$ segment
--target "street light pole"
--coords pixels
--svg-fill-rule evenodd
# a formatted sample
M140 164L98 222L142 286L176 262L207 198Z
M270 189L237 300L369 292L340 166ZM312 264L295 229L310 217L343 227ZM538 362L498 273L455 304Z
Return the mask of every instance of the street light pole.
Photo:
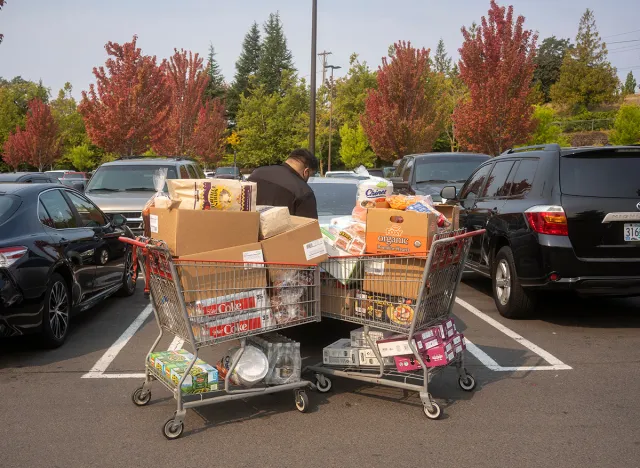
M330 82L331 84L329 92L330 92L330 109L329 132L328 155L327 171L331 171L331 162L332 140L332 114L333 104L334 82L334 70L342 68L340 66L326 65L325 69L326 68L330 68L331 70Z
M311 51L311 64L310 87L310 110L309 114L310 118L309 129L309 151L315 155L316 113L316 84L317 40L317 0L312 0L312 28Z

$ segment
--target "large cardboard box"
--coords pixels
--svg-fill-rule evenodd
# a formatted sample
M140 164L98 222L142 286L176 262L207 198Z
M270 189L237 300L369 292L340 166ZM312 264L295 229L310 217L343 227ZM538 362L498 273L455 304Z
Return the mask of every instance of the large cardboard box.
M151 237L166 242L173 255L180 256L227 248L250 243L258 242L259 223L260 215L256 212L239 212L209 211L174 209L162 209L153 207L150 211L150 227Z
M350 316L354 316L353 308L354 304L353 300L355 296L356 291L346 287L336 282L323 279L321 283L321 294L320 305L322 313L340 317Z
M261 242L265 260L267 262L308 265L316 265L327 259L327 252L321 231L317 220L291 216L292 225L291 229Z
M226 249L222 249L181 256L178 263L180 276L186 302L201 301L221 296L225 296L249 290L263 289L267 287L266 268L261 264L255 262L265 262L260 243L256 242Z
M366 228L366 252L374 254L426 254L429 250L433 237L437 232L437 215L430 213L421 213L417 212L375 208L368 210Z
M355 295L353 310L356 317L363 318L373 321L408 327L411 323L415 313L413 300L378 294L374 294L364 291L357 291Z
M404 257L389 259L368 259L364 261L364 280L362 285L362 289L369 292L408 299L416 300L418 295L420 286L426 266L426 258Z

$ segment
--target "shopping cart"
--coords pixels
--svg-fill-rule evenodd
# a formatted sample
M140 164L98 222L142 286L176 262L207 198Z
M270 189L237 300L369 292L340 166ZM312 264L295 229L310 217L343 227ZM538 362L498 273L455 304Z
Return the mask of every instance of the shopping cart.
M169 439L176 439L182 434L187 409L288 390L294 390L296 408L303 413L308 409L309 403L304 387L315 389L314 383L301 379L273 386L263 385L247 388L232 383L234 371L247 346L246 339L252 336L289 327L320 321L320 283L319 266L245 262L193 261L174 259L164 242L143 238L120 238L121 241L133 245L137 256L143 255L144 261L140 262L145 271L156 321L159 327L159 334L146 357L144 383L132 393L132 401L140 407L150 402L152 381L157 380L170 390L177 402L177 411L163 425L163 434ZM229 368L214 390L195 394L186 394L182 391L184 382L197 360L199 348L232 341L240 339L240 345L230 358ZM193 349L193 356L180 379L167 379L163 372L150 363L150 357L166 331L180 338Z
M427 367L412 338L416 332L442 321L450 316L465 263L473 238L484 234L484 229L468 233L462 230L436 235L427 257L403 256L371 256L330 258L321 265L323 272L321 279L321 316L363 325L365 341L376 359L374 368L357 365L339 366L320 364L306 368L315 373L317 391L328 392L333 384L327 375L336 376L418 392L426 415L429 419L439 419L441 410L428 391L430 378L445 367ZM407 343L422 371L400 372L381 355L377 345L371 335L371 328L392 332L407 337ZM449 365L455 365L458 372L460 388L470 392L476 387L475 378L465 370L463 353L459 353Z

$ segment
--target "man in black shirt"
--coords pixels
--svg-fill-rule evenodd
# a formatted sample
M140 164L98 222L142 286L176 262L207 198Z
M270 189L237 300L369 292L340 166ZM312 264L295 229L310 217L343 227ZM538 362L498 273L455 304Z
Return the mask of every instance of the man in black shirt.
M280 165L258 167L253 171L248 180L257 183L257 205L282 206L288 207L291 215L316 219L318 218L315 194L307 183L311 175L316 173L318 166L318 159L306 149L295 149L284 163Z

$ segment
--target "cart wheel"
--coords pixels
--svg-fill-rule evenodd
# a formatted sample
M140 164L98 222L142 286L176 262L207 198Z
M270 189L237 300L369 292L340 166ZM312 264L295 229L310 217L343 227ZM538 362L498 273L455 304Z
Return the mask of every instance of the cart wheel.
M317 376L316 379L316 387L319 393L326 393L330 391L332 387L332 383L330 379L325 376Z
M143 387L139 387L134 391L132 395L132 399L133 403L137 406L144 406L148 404L151 399L151 391L144 392Z
M465 391L470 392L474 390L476 386L476 382L474 377L470 374L466 373L466 380L461 377L459 378L458 382L461 389Z
M309 400L307 395L306 392L302 391L297 391L295 397L295 403L296 407L300 412L304 413L308 410L309 404Z
M176 439L181 436L183 432L184 426L183 422L176 423L174 417L172 417L166 421L163 427L163 434L167 439L171 440Z
M441 415L441 410L438 404L434 402L431 402L432 408L430 409L426 406L423 407L425 415L430 419L435 420L439 419Z

